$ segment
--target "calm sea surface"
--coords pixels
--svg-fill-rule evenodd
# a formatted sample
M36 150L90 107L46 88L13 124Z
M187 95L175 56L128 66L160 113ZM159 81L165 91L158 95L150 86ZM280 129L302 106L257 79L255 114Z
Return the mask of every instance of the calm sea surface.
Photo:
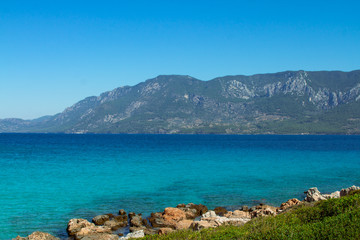
M51 134L0 134L0 204L1 208L0 221L0 239L9 239L18 235L26 236L36 230L47 231L64 239L68 220L72 218L91 218L97 214L115 213L122 208L128 211L142 212L145 216L154 211L161 211L166 207L188 202L203 203L209 207L226 206L253 205L260 201L277 205L293 197L302 198L302 192L316 185L321 192L330 192L353 185L360 185L360 136L237 136L215 135L73 135Z

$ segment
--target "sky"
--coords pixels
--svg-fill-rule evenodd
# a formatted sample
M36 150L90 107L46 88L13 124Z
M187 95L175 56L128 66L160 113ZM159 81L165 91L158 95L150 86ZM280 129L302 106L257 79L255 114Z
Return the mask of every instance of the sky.
M175 74L188 75L206 81L224 75L250 75L260 73L271 73L289 70L335 70L348 71L360 69L360 1L306 1L276 1L184 0L135 0L123 1L39 0L2 0L0 4L0 118L15 118L32 119L61 112L67 107L88 96L96 96L103 92L125 85L132 86L151 78L165 74Z

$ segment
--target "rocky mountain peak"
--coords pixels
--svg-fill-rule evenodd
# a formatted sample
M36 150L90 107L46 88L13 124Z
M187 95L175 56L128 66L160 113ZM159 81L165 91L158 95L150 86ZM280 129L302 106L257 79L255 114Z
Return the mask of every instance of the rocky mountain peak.
M255 133L327 133L331 132L342 133L351 133L360 132L360 71L346 72L313 72L301 70L269 74L259 74L250 76L238 75L221 77L208 81L202 81L186 75L161 75L133 86L125 86L103 93L99 96L88 97L76 103L59 114L34 121L14 120L0 120L0 131L21 132L29 132L104 133Z

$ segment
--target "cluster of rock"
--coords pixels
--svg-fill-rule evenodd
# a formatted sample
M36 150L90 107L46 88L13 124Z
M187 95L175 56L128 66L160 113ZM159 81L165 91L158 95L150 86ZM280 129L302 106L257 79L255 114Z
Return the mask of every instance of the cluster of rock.
M96 216L92 219L92 223L84 219L71 219L68 224L67 231L70 239L79 240L121 240L133 238L140 238L149 235L158 234L163 235L177 230L190 229L196 231L208 228L215 228L222 225L232 225L239 226L244 224L254 218L265 216L274 216L305 202L312 202L345 196L352 190L359 190L360 187L353 186L330 194L321 194L316 187L310 189L305 192L306 196L303 202L295 198L289 200L281 204L279 208L263 204L258 205L250 208L245 206L233 211L229 211L223 207L218 207L213 210L209 210L205 205L189 203L190 204L180 204L176 207L168 207L162 212L153 212L149 218L143 218L141 214L137 214L133 212L127 214L124 210L120 210L118 215L108 214ZM19 236L14 240L57 240L59 239L47 233L35 232L24 239ZM121 233L116 233L117 229L129 226L130 233L125 236Z
M14 240L60 240L60 239L51 235L51 234L37 231L35 232L26 237L21 237L19 236L13 239Z
M304 200L304 201L309 202L314 202L322 200L326 200L332 198L339 198L345 196L349 194L349 192L356 190L360 190L360 187L354 186L347 188L340 191L337 191L330 194L321 194L317 188L315 187L309 189L305 192L306 196Z

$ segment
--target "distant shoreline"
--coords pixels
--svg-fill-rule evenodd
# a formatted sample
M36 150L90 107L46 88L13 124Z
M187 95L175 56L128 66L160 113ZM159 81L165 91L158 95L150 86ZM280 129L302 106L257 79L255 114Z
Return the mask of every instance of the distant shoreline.
M360 133L352 134L332 134L334 133L328 134L323 134L303 133L295 134L291 133L287 134L276 134L270 133L248 134L229 134L223 133L225 134L213 133L77 133L55 132L0 132L0 134L32 134L37 135L35 134L42 135L40 134L47 135L161 135L159 136L164 135L169 136L173 135L196 136L196 135L200 136L204 135L205 136L256 136L360 136Z

